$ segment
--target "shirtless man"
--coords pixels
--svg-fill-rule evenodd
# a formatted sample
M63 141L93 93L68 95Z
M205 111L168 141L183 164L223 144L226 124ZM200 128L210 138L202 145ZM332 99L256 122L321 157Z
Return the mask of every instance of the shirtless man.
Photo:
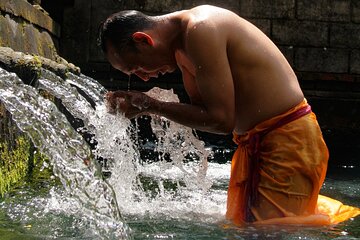
M184 87L191 100L191 104L158 101L149 97L143 93L134 91L122 91L110 92L106 95L109 111L121 110L128 118L146 114L157 114L194 129L220 134L234 133L234 140L239 146L232 160L232 167L228 195L227 218L236 224L247 222L264 222L274 219L273 223L300 216L304 217L315 214L318 194L326 173L328 152L315 116L305 99L293 70L283 55L270 39L252 24L230 11L209 5L205 5L160 16L148 16L136 11L125 11L113 14L103 23L100 29L99 42L108 60L113 67L129 75L134 74L145 81L179 68L182 73Z

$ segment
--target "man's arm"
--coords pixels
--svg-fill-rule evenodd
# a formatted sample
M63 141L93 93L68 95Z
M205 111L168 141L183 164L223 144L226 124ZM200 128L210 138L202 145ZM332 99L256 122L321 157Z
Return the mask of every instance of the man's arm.
M205 107L204 106L173 102L165 102L154 99L141 92L131 91L116 91L106 93L106 101L109 112L114 113L118 111L124 113L127 118L132 118L147 114L151 114L160 115L185 126L203 131L220 134L227 134L231 132L233 127L226 129L226 124L217 123L209 117Z
M123 107L120 107L129 118L148 113L160 115L183 125L200 130L220 134L228 134L234 129L235 119L235 104L234 87L226 50L226 38L217 32L216 28L209 28L205 24L201 24L189 32L187 47L186 51L194 64L196 69L195 76L196 83L201 99L201 103L188 104L168 102L162 102L151 98L142 93L136 92L126 92L120 91L115 93L117 98L122 98L126 101L122 101Z

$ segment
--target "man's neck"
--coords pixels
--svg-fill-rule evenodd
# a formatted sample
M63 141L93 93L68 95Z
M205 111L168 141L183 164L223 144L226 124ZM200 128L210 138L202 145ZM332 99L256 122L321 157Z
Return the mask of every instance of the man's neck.
M165 15L159 16L155 27L156 28L160 38L161 39L163 40L165 45L169 48L174 51L177 49L182 49L183 47L183 19L180 15L184 12L183 11L179 11L179 12L170 13Z

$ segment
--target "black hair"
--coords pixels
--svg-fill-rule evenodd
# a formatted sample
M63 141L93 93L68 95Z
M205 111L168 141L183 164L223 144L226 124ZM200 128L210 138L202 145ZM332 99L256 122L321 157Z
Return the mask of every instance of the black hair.
M127 10L115 13L111 15L99 26L98 43L104 53L107 53L106 42L109 41L116 47L119 52L127 48L131 48L135 51L135 45L132 39L132 34L137 31L141 31L150 27L154 24L153 19L149 16L142 13L138 11L132 10Z

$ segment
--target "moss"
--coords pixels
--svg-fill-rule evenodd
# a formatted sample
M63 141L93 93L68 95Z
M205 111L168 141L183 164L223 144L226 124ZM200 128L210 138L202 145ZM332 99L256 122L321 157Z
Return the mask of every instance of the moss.
M22 184L24 181L22 180L30 180L49 179L53 175L52 168L48 167L42 167L45 165L50 166L48 158L44 155L34 149L31 142L26 136L21 136L16 139L16 143L14 147L8 146L11 145L5 142L0 143L0 197L3 197L6 192L17 186Z
M32 175L32 173L40 164L42 167L42 162L46 160L45 156L35 152L35 148L32 143L29 137L18 129L15 123L12 121L11 116L6 110L4 105L0 103L0 198L8 191L22 184L27 178L25 177Z
M42 66L42 62L39 56L37 55L33 55L33 59L31 63L32 63L32 65L38 69L40 69Z
M33 153L34 153L32 160L29 164L29 172L28 177L29 181L34 182L38 182L44 180L48 181L52 179L51 182L56 183L60 183L59 179L57 178L51 178L53 177L53 171L48 157L38 151L34 151Z
M15 63L15 66L20 68L24 70L29 69L29 71L38 71L40 70L42 66L42 62L40 57L36 55L31 56L33 57L27 59L23 58L19 58Z
M35 179L49 179L52 174L52 168L43 168L44 161L49 162L47 157L36 150L28 136L20 131L12 120L10 114L6 110L3 104L0 103L0 198L8 191L22 185L29 180Z
M47 91L45 90L39 89L38 91L40 95L46 99L47 99L55 103L56 99L54 96Z
M23 136L19 136L15 141L15 146L10 146L9 142L1 142L0 145L0 194L2 197L4 193L9 190L9 188L27 175L29 158L30 156L31 144L30 140Z
M22 34L22 37L26 36L25 35L25 28L27 24L25 23L27 22L22 21L24 22L19 23L20 30Z

